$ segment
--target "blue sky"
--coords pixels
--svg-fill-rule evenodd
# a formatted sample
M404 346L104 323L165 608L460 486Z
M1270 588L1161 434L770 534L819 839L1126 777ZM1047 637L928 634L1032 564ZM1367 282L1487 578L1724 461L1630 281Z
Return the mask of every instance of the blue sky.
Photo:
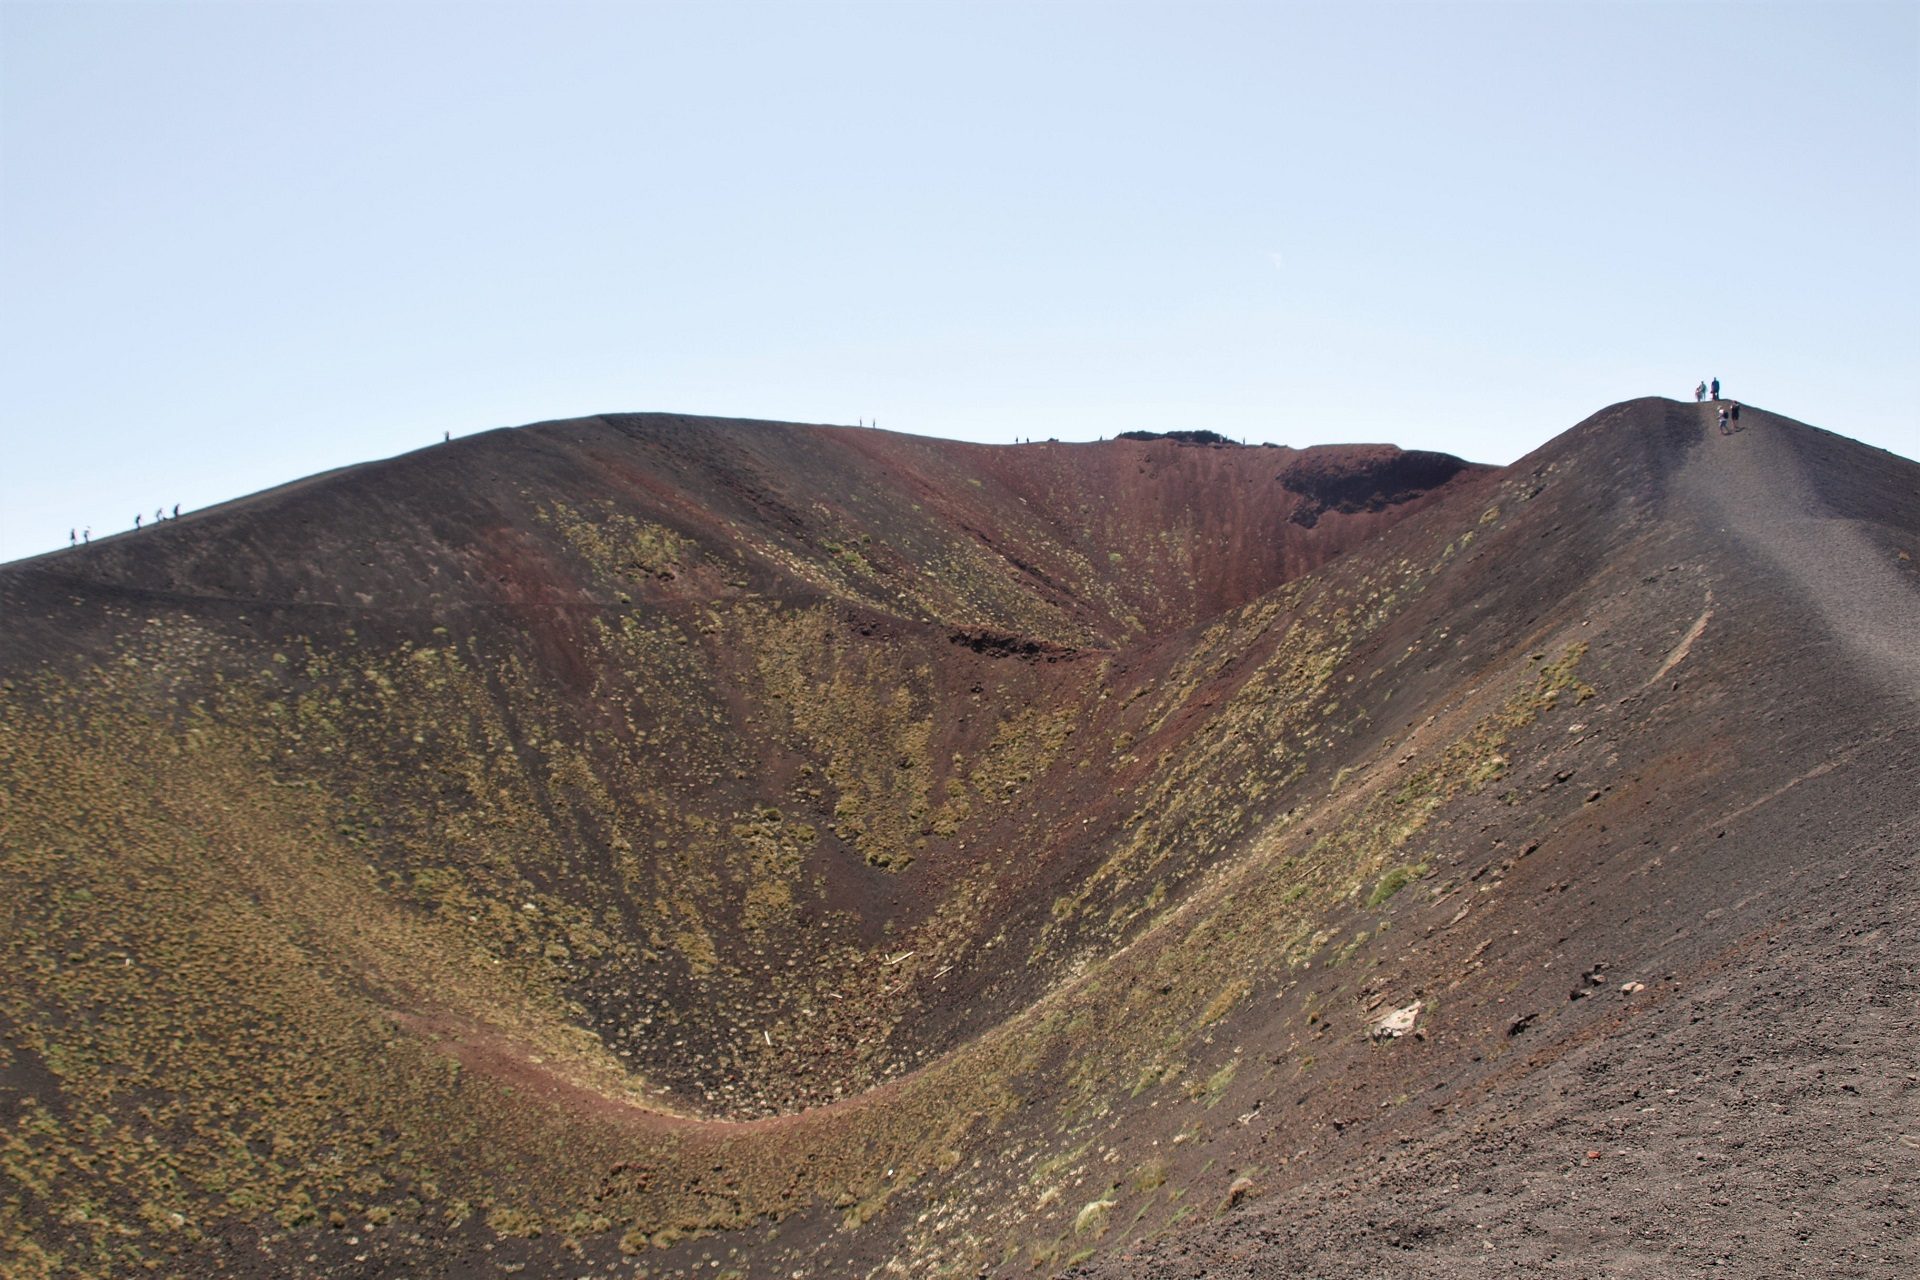
M852 423L985 441L1199 427L1282 444L1384 440L1506 463L1609 402L1723 377L1729 394L1913 457L1920 447L1920 5L1897 4L1098 4L30 3L0 3L0 560L64 545L70 526L115 533L160 505L201 506L313 472L496 426L603 411L656 410Z

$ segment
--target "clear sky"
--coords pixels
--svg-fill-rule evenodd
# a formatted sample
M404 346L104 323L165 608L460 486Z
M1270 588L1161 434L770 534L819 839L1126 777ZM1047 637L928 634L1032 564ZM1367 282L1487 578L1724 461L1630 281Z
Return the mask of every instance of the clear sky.
M1920 448L1920 4L807 3L0 3L0 560L63 545L72 526L103 536L176 501L190 509L318 471L501 425L605 411L656 410L851 423L986 441L1190 428L1285 444L1382 440L1507 463L1607 403L1723 378L1728 394L1914 457Z

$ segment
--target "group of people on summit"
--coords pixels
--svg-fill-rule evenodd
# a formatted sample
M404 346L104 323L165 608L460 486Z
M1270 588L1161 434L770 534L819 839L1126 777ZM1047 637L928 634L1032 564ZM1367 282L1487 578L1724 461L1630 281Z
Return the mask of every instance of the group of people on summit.
M1729 400L1718 409L1718 426L1721 434L1726 435L1739 430L1740 404ZM1714 402L1720 402L1720 381L1716 375L1710 382L1704 381L1695 386L1696 403L1710 399Z

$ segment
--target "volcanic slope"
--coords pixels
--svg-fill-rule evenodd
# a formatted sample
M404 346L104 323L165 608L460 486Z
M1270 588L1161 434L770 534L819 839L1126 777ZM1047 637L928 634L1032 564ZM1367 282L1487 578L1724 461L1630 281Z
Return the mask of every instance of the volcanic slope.
M485 1201L499 1175L475 1146L471 1116L529 1070L589 1110L740 1119L778 1114L868 1088L1024 1008L1075 959L1142 913L1089 922L1047 912L1100 853L1087 828L1117 829L1152 768L1134 760L1121 787L1106 744L1127 725L1167 718L1151 682L1184 659L1183 633L1307 571L1478 473L1453 459L1371 447L1295 451L1146 442L992 449L850 430L648 416L544 424L322 476L132 536L14 566L0 577L4 603L10 961L23 976L5 1003L9 1079L32 1117L92 1133L160 1100L164 1121L131 1130L199 1158L180 1207L204 1222L206 1195L296 1224L330 1213L341 1185L377 1179L421 1200ZM148 1167L64 1184L18 1212L53 1220L173 1173ZM1162 879L1174 889L1207 855L1161 834ZM464 1056L484 1065L472 1099L439 1074ZM364 1154L370 1131L435 1148ZM86 1234L111 1242L123 1219L85 1210ZM705 1227L713 1211L698 1204L664 1222Z
M1090 1263L1113 1273L1610 1270L1827 1258L1853 1275L1910 1263L1912 1096L1912 890L1914 466L1769 414L1718 438L1697 405L1616 405L1503 473L1385 449L1284 451L1156 442L989 449L838 429L648 417L545 424L315 479L165 528L0 570L5 989L0 992L0 1243L11 1271L299 1274L1022 1274ZM1408 1035L1369 1034L1396 1009Z
M1509 470L1534 498L1531 533L1548 563L1597 530L1550 501L1554 478L1592 477L1660 437L1658 486L1644 509L1614 508L1632 534L1593 559L1590 579L1540 616L1586 647L1579 676L1593 691L1513 759L1495 786L1455 807L1420 854L1428 872L1373 929L1377 964L1319 996L1323 1024L1286 1032L1290 1052L1339 1045L1246 1123L1257 1131L1276 1104L1291 1108L1260 1137L1208 1125L1200 1139L1255 1183L1210 1205L1215 1221L1185 1233L1137 1236L1077 1274L1105 1277L1468 1275L1909 1275L1920 1260L1920 1057L1911 1034L1920 996L1920 820L1911 801L1920 763L1920 469L1910 461L1750 408L1731 437L1712 429L1714 407L1643 402L1617 407ZM1353 1032L1410 995L1422 998L1425 1038L1362 1043Z

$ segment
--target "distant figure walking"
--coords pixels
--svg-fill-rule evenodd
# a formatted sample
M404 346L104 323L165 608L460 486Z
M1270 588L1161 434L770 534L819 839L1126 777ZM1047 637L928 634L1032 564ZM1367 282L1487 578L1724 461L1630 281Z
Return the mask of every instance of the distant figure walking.
M85 527L82 532L83 545L90 545L90 527Z
M1711 398L1717 402L1720 397L1720 380L1715 376L1710 383L1710 390Z
M443 442L450 442L450 430L443 431Z
M1703 381L1697 385L1695 393L1696 397L1696 402L1704 401L1707 393L1707 384Z
M1733 431L1739 430L1740 406L1739 402L1730 402L1729 413L1729 417Z
M140 529L142 524L142 516L136 512L135 521L135 525L136 531Z
M78 540L77 531L73 529L70 529L70 546L78 545Z
M178 519L180 514L180 503L173 504L172 513L172 518Z
M1718 410L1718 426L1721 434L1726 435L1730 434L1728 413L1727 408L1723 407Z
M163 509L158 509L157 507L155 514L155 523L159 523L165 518Z

